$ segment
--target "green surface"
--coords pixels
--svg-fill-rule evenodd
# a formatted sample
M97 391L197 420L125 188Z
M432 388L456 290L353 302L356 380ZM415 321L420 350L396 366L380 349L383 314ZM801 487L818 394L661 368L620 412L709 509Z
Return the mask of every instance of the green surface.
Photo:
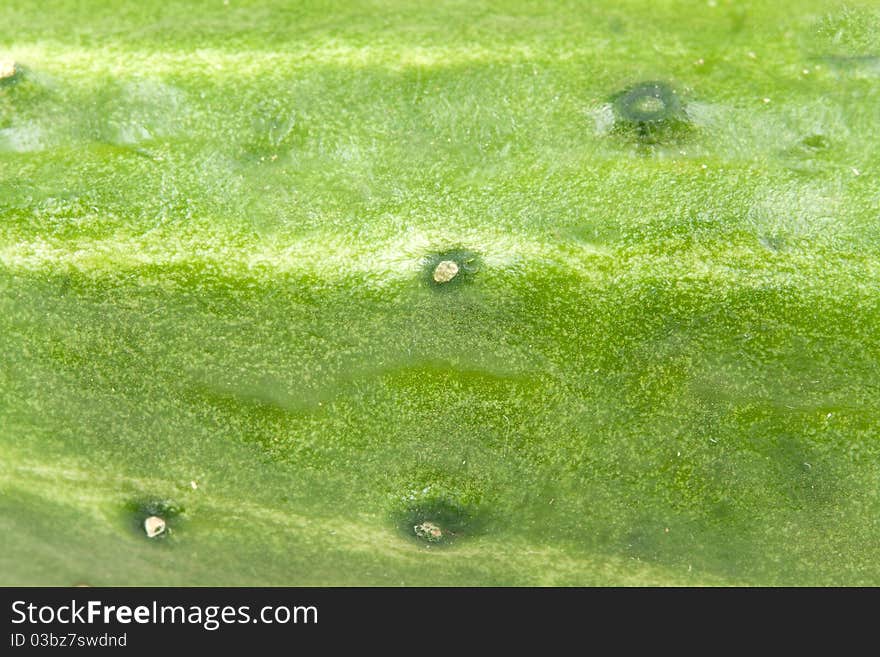
M880 5L816 1L597 2L174 2L6 2L0 5L0 55L21 63L20 74L0 87L0 579L2 585L136 584L263 585L880 584L880 149ZM622 121L613 100L641 81L660 81L676 91L687 120L650 133ZM479 270L449 287L431 286L424 265L446 252L475 254ZM421 544L406 528L433 515L456 531L450 542ZM169 534L148 540L138 524L155 509L168 511Z

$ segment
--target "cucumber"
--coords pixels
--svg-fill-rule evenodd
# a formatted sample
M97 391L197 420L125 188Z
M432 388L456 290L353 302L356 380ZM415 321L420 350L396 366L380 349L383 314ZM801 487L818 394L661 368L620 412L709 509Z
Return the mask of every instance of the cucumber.
M878 221L880 12L875 4L740 2L347 2L332 11L320 2L4 2L0 14L0 354L0 585L880 585L880 225Z

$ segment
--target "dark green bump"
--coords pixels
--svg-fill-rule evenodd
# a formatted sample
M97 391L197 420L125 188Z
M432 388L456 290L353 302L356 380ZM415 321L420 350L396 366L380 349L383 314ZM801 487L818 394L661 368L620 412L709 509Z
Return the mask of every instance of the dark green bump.
M130 501L124 507L124 513L127 527L138 536L151 541L165 540L172 534L173 528L177 526L180 517L184 512L184 508L170 500L153 498L143 498ZM156 519L162 520L157 524Z
M813 134L803 139L802 144L809 149L814 151L827 150L831 145L829 139L823 135L819 134Z
M675 90L667 84L662 82L651 81L638 84L625 90L616 97L615 106L618 115L622 120L633 123L657 123L679 119L682 114L681 102Z
M448 289L457 287L470 281L480 269L480 259L474 252L460 248L454 248L431 254L424 259L422 267L423 278L426 284L435 289Z
M396 513L395 523L402 534L409 539L426 547L445 546L477 533L479 525L479 515L475 509L442 497L408 501Z
M0 87L11 86L15 84L21 80L23 75L23 69L19 63L9 60L0 60Z
M680 96L674 87L662 81L646 81L629 87L616 94L612 99L615 116L615 127L618 132L623 131L633 134L641 141L651 142L672 141L683 136L689 126L689 120Z

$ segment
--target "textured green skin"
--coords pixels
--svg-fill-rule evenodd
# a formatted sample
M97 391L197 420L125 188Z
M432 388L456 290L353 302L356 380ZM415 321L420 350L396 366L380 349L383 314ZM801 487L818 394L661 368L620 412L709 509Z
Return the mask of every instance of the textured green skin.
M880 12L872 3L846 9L823 2L562 2L338 3L10 2L0 5L0 50L26 67L21 79L0 92L0 585L241 584L880 584L880 344L878 167ZM649 143L609 122L609 98L641 80L667 80L678 89L692 126ZM399 528L409 504L441 499L473 515L470 532L441 549L421 546ZM425 285L424 259L450 248L478 253L481 270L453 290ZM183 509L163 541L150 541L138 530L138 510L160 501Z

